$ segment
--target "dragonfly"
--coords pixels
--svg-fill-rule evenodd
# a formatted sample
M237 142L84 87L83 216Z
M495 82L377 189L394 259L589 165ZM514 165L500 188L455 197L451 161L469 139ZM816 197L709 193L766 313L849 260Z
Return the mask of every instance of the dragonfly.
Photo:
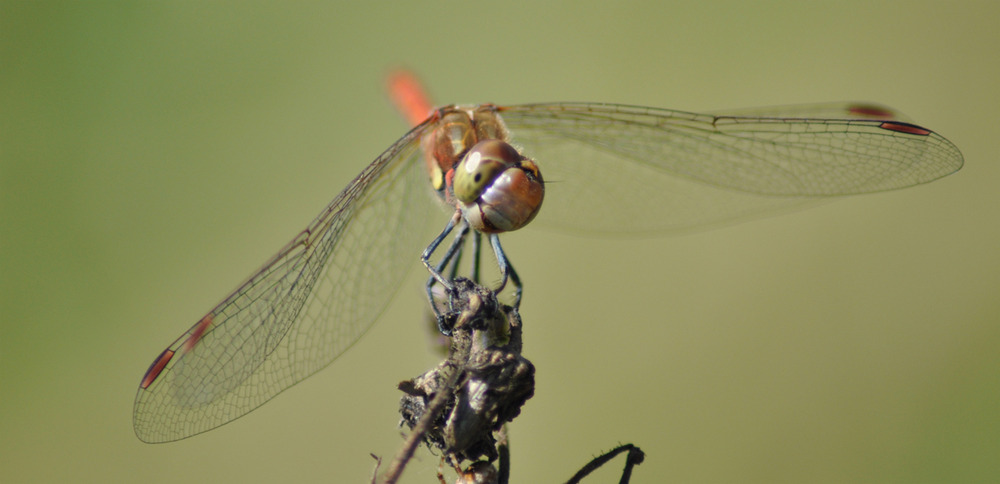
M900 189L933 181L960 170L964 159L956 146L942 136L907 119L891 108L870 103L836 103L733 110L715 115L608 103L576 103L451 105L434 109L411 73L391 75L390 84L394 99L414 127L361 171L304 230L157 356L140 381L132 418L136 435L145 442L170 442L211 430L245 415L332 362L364 335L384 310L418 257L430 271L427 288L433 310L439 311L431 286L448 287L470 233L477 269L480 237L485 236L494 250L503 288L508 279L514 283L515 305L521 301L521 281L499 243L499 235L532 223L583 234L662 233L736 221L819 200ZM452 231L457 235L437 264L430 263L433 253ZM448 221L435 238L432 228Z

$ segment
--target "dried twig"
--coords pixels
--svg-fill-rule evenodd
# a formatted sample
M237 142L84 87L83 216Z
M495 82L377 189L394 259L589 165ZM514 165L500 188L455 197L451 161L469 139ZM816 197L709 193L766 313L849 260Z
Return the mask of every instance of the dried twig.
M441 450L444 458L457 470L460 484L507 484L510 476L510 455L505 424L518 416L521 407L534 391L534 366L520 355L522 347L522 323L516 308L497 303L495 292L462 278L456 278L447 292L449 312L443 315L445 325L453 330L448 358L436 367L415 378L400 383L398 388L404 392L400 405L403 422L412 429L380 482L395 484L421 442ZM628 483L634 466L643 461L644 453L631 443L618 447L592 460L570 479L569 484L576 483L621 453L629 452L620 483ZM461 470L460 464L466 460L473 462ZM499 459L499 471L491 464Z
M386 473L383 482L391 484L396 482L420 442L439 448L454 465L484 457L488 460L473 463L460 473L472 482L497 482L486 470L499 455L494 434L519 414L522 404L534 394L534 366L521 356L521 321L516 309L498 303L494 292L463 278L454 280L448 294L449 302L453 310L444 316L453 333L449 358L433 369L411 380L401 382L399 387L404 393L400 406L403 421L411 428L411 432Z

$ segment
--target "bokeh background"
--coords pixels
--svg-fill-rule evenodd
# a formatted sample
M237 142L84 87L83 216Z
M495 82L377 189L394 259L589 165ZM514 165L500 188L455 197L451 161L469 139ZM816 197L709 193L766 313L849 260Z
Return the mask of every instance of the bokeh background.
M527 283L525 353L537 366L537 391L511 429L514 482L562 482L600 450L633 441L648 453L633 482L985 482L1000 479L1000 169L994 124L1000 111L999 8L995 2L420 2L229 2L4 2L0 11L0 482L367 482L374 464L369 453L390 457L400 444L395 383L420 373L437 362L422 324L421 273L414 271L378 325L335 364L232 425L180 442L152 446L137 441L131 429L132 401L141 376L156 355L294 235L360 170L407 129L383 97L382 78L391 67L405 64L420 73L441 103L591 100L698 110L863 99L891 105L958 144L968 163L962 171L937 183L897 192L852 198L794 213L688 235L660 238L584 238L532 228L505 237L505 247ZM423 449L404 477L406 482L434 482L438 459ZM617 482L618 461L588 482Z

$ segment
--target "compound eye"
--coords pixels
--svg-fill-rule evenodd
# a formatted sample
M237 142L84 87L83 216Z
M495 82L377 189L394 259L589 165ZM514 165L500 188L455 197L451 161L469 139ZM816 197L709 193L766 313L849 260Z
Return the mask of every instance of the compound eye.
M455 196L458 200L469 205L479 199L482 195L504 171L519 164L521 156L512 146L500 140L492 139L479 142L470 149L456 168L453 183L453 188Z
M531 221L538 212L544 196L544 183L537 165L531 160L523 157L515 148L501 140L491 139L475 144L455 169L452 182L452 190L465 219L473 229L485 233L498 233L519 229Z

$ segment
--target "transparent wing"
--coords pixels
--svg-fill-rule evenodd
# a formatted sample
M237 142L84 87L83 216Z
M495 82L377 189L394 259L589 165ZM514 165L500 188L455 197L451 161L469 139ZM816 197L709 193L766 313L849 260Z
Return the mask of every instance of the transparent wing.
M422 125L399 140L355 178L305 230L246 282L170 346L152 365L140 385L134 407L134 427L138 438L149 443L181 439L220 426L255 409L285 389L326 366L362 336L387 305L409 268L417 263L421 249L430 241L431 216L442 216L428 183L423 162L416 158Z
M827 104L742 110L736 115L708 115L661 109L608 104L567 103L499 107L514 142L539 164L546 183L546 197L535 223L582 232L615 233L670 231L729 221L831 197L889 190L925 183L957 171L964 163L958 148L938 134L903 121L895 111L881 106L860 104Z

